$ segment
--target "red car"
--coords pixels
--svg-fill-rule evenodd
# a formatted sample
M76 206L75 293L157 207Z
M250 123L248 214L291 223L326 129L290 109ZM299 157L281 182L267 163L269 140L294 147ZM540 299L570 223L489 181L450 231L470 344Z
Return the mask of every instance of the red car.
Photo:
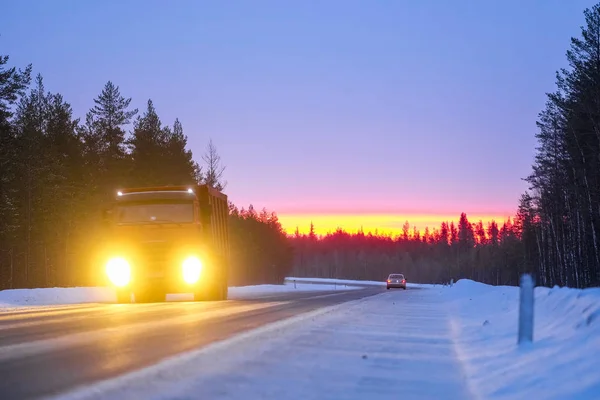
M405 290L406 290L406 280L403 274L390 274L387 280L387 291L391 288L401 288Z

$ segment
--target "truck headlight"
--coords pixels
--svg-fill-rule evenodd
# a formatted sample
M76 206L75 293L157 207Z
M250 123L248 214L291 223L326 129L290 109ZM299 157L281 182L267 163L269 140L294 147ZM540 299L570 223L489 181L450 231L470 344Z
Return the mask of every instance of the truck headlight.
M183 278L186 283L191 284L195 283L199 280L202 268L202 263L196 256L191 256L184 260L183 265Z
M106 273L108 277L113 284L118 287L122 287L127 285L130 281L131 277L131 271L129 263L124 258L116 257L109 260L106 265Z

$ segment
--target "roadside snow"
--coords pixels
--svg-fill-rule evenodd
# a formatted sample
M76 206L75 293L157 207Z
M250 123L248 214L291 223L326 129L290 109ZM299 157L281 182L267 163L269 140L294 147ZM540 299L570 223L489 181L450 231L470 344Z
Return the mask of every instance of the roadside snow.
M517 343L519 287L503 286L495 287L468 280L459 280L455 285L437 293L448 303L448 309L452 317L451 324L457 352L471 382L474 393L485 399L589 399L600 399L600 297L600 289L535 288L534 336L533 343L519 347Z
M115 302L116 298L115 292L112 288L104 287L74 287L70 288L45 288L4 290L0 291L0 312L2 307L29 306L52 305L61 305L87 303L92 303Z
M4 308L11 308L23 306L66 305L90 303L116 303L116 295L114 289L107 287L74 287L72 288L47 288L6 290L0 291L0 312ZM360 289L361 287L344 284L329 284L287 283L283 285L262 285L233 287L229 287L229 298L233 300L242 298L255 297L272 294L299 291L320 291L341 290ZM169 294L166 301L181 300L192 300L192 294Z

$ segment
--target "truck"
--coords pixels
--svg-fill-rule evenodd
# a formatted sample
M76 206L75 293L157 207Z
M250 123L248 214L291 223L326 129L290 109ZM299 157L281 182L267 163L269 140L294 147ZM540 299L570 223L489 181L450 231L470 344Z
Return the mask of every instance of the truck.
M115 290L118 303L130 303L133 295L136 303L165 301L168 293L193 293L195 301L213 301L226 300L228 295L229 261L229 239L228 222L229 208L227 195L210 186L203 184L190 186L168 186L119 189L110 203L103 211L104 231L106 235L98 256L104 271L103 276Z

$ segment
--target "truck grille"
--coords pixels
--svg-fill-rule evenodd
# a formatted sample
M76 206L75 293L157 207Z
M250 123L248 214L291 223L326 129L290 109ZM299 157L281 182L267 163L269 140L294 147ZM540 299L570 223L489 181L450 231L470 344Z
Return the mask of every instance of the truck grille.
M145 272L146 275L158 275L166 273L171 259L171 245L167 242L145 242L140 247L140 269Z

